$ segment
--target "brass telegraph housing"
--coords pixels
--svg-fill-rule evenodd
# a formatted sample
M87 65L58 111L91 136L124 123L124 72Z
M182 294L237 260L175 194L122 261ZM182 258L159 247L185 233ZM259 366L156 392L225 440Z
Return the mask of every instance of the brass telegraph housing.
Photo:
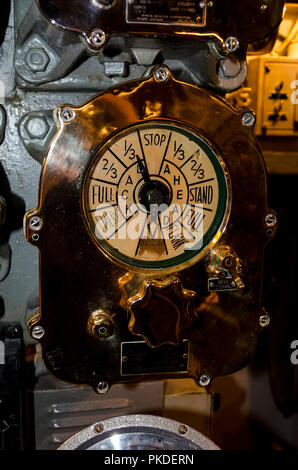
M55 115L59 130L44 162L40 183L38 208L28 211L25 218L26 239L40 251L40 314L28 323L32 337L37 328L45 363L51 372L62 380L90 384L96 388L98 384L158 379L162 377L193 377L199 384L206 385L216 376L230 373L244 366L252 358L263 323L264 314L260 305L264 246L275 233L276 223L268 225L274 214L267 206L266 173L263 159L253 132L255 117L250 110L237 111L223 99L203 89L176 80L166 67L158 67L147 78L118 85L98 95L80 107L62 106L57 109ZM98 210L88 205L92 199L92 178L100 180L106 153L135 138L134 132L143 133L144 126L151 129L163 129L165 135L174 135L191 145L200 145L206 154L204 166L215 172L213 194L217 194L216 205L209 210L220 214L220 219L210 219L210 235L196 251L193 257L185 253L169 267L159 263L158 258L146 265L137 250L131 258L124 254L125 244L116 247L95 238L89 213ZM143 178L141 189L154 180L155 195L162 193L170 199L169 178L162 181L144 169L146 158L132 156L131 174L125 173L125 179ZM126 166L123 153L114 156L120 166ZM116 191L108 193L119 197L120 179ZM178 199L184 192L180 187L176 192ZM189 195L189 181L184 188Z

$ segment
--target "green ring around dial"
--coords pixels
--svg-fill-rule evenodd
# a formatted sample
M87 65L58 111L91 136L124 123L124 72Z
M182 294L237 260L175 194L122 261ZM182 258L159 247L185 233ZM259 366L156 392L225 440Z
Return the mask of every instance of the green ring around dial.
M172 125L155 122L151 124L142 124L120 133L113 140L117 140L123 136L139 129L150 128L164 128L177 131L183 134L198 144L204 151L207 155L213 166L217 177L219 193L219 200L217 210L212 223L210 227L203 237L203 242L197 242L200 247L196 250L195 246L192 250L185 250L184 253L166 260L150 262L135 259L127 256L121 253L110 245L107 241L97 239L98 242L107 253L117 262L117 260L136 270L168 270L174 267L190 263L192 259L198 257L198 255L206 249L218 232L221 227L227 211L228 192L225 171L222 164L212 149L202 138L188 130L184 129L178 125Z

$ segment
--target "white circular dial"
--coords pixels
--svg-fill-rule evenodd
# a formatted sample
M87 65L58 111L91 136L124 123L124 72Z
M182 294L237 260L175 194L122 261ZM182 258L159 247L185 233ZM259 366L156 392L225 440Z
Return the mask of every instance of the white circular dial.
M100 150L93 161L86 175L83 205L88 224L99 246L114 260L131 268L147 270L181 268L187 263L196 261L219 237L227 217L229 195L226 170L222 161L201 137L177 125L160 123L154 123L135 126L117 135Z

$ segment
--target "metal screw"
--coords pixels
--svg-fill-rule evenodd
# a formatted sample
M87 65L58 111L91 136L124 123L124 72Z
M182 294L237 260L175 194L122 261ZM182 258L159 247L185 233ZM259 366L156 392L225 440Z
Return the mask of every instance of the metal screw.
M128 357L127 356L123 356L122 358L122 362L125 363L128 361Z
M91 46L95 48L95 49L99 49L102 48L102 47L106 41L106 36L105 32L99 29L93 31L90 36L89 39Z
M44 328L42 326L38 325L37 325L33 327L31 331L31 335L34 339L38 340L42 338L44 336L45 332Z
M25 56L25 62L28 67L33 73L40 72L45 72L50 60L49 56L43 48L30 48L27 52Z
M204 8L206 4L205 1L201 1L199 5L201 9L202 8L203 9Z
M161 82L166 81L169 75L169 73L167 69L163 67L159 67L155 72L155 77L157 81Z
M32 230L37 231L41 229L42 225L42 219L38 216L31 216L29 220L29 226Z
M178 429L178 432L181 434L186 434L188 430L187 426L183 425L180 425Z
M109 384L106 382L99 382L96 389L99 394L105 394L109 389Z
M242 116L241 120L243 125L247 127L252 127L254 125L255 121L255 117L253 113L251 112L245 112Z
M261 327L267 327L270 323L270 316L267 314L263 315L262 314L259 318L259 323Z
M39 240L39 235L36 233L34 233L31 238L32 238L33 241L36 242Z
M66 108L62 108L60 112L60 115L63 122L68 123L72 121L75 117L75 112L72 108L68 107L64 107Z
M228 37L225 41L225 48L226 48L228 52L233 53L231 52L236 52L239 48L239 42L237 38L230 36L232 37Z
M199 385L203 387L205 387L209 385L211 380L209 376L207 375L202 375L201 377L200 375L199 381Z
M96 433L100 433L102 432L104 428L102 424L100 423L98 423L94 425L94 430Z
M260 8L262 12L263 11L266 11L268 7L268 5L264 3L263 3Z
M267 226L268 227L272 227L276 225L277 223L277 219L276 215L272 213L268 213L265 217L265 222Z

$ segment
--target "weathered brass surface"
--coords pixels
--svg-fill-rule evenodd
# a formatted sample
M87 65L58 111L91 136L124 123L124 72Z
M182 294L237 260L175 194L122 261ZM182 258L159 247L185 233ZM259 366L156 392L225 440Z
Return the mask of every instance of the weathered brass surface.
M238 38L240 45L246 46L250 45L253 51L272 47L272 38L282 18L284 0L277 0L269 2L261 2L257 0L232 0L208 2L203 2L204 6L197 11L201 13L193 18L190 12L194 5L180 5L178 1L176 6L172 1L156 2L152 1L146 6L142 3L136 1L138 9L138 18L135 22L130 18L128 10L133 2L126 0L119 0L112 2L107 6L101 4L100 0L52 0L37 0L41 10L53 23L63 28L89 36L93 30L103 30L107 38L113 34L124 34L145 36L194 37L201 39L215 39L225 49L225 40L230 36ZM179 19L175 17L169 7L182 8ZM144 8L151 18L142 19ZM160 19L154 20L155 13L160 14ZM186 17L189 13L189 19L185 21L180 16ZM203 4L198 0L196 4Z
M262 277L263 251L266 243L274 234L275 226L268 235L264 217L269 211L267 204L266 173L262 156L255 139L252 127L246 127L241 120L243 112L237 111L223 100L205 90L175 80L170 73L166 81L158 82L153 75L143 80L125 83L100 94L81 107L72 107L74 114L68 123L62 120L63 106L57 110L56 118L60 128L44 162L40 183L38 207L28 212L25 219L26 239L40 250L40 316L30 323L30 332L37 323L46 331L41 340L44 360L50 371L62 380L78 383L88 383L95 386L101 381L110 383L160 378L159 374L120 376L121 343L141 340L128 329L128 323L135 332L128 310L137 295L144 304L149 286L155 286L152 292L159 293L159 287L174 277L180 290L175 302L181 301L181 292L191 293L191 315L187 316L187 302L184 306L183 325L179 326L178 338L188 339L188 372L175 375L192 377L197 380L204 373L211 378L232 372L246 365L253 355L260 331L259 317L262 313L260 304ZM226 291L210 292L208 288L209 266L212 261L212 253L207 253L203 259L184 269L165 276L130 272L104 255L91 236L84 216L83 201L85 175L101 147L111 138L129 127L146 122L158 121L182 124L203 136L223 159L231 179L231 209L228 223L215 248L228 247L242 262L241 278L245 287ZM113 315L114 330L112 336L100 339L88 332L87 324L91 314L100 309L108 315ZM159 341L158 331L167 331L167 322L160 307L154 314L155 327L148 328ZM28 224L32 215L42 218L42 225L37 234ZM141 314L133 305L134 318ZM175 377L173 372L164 376Z

